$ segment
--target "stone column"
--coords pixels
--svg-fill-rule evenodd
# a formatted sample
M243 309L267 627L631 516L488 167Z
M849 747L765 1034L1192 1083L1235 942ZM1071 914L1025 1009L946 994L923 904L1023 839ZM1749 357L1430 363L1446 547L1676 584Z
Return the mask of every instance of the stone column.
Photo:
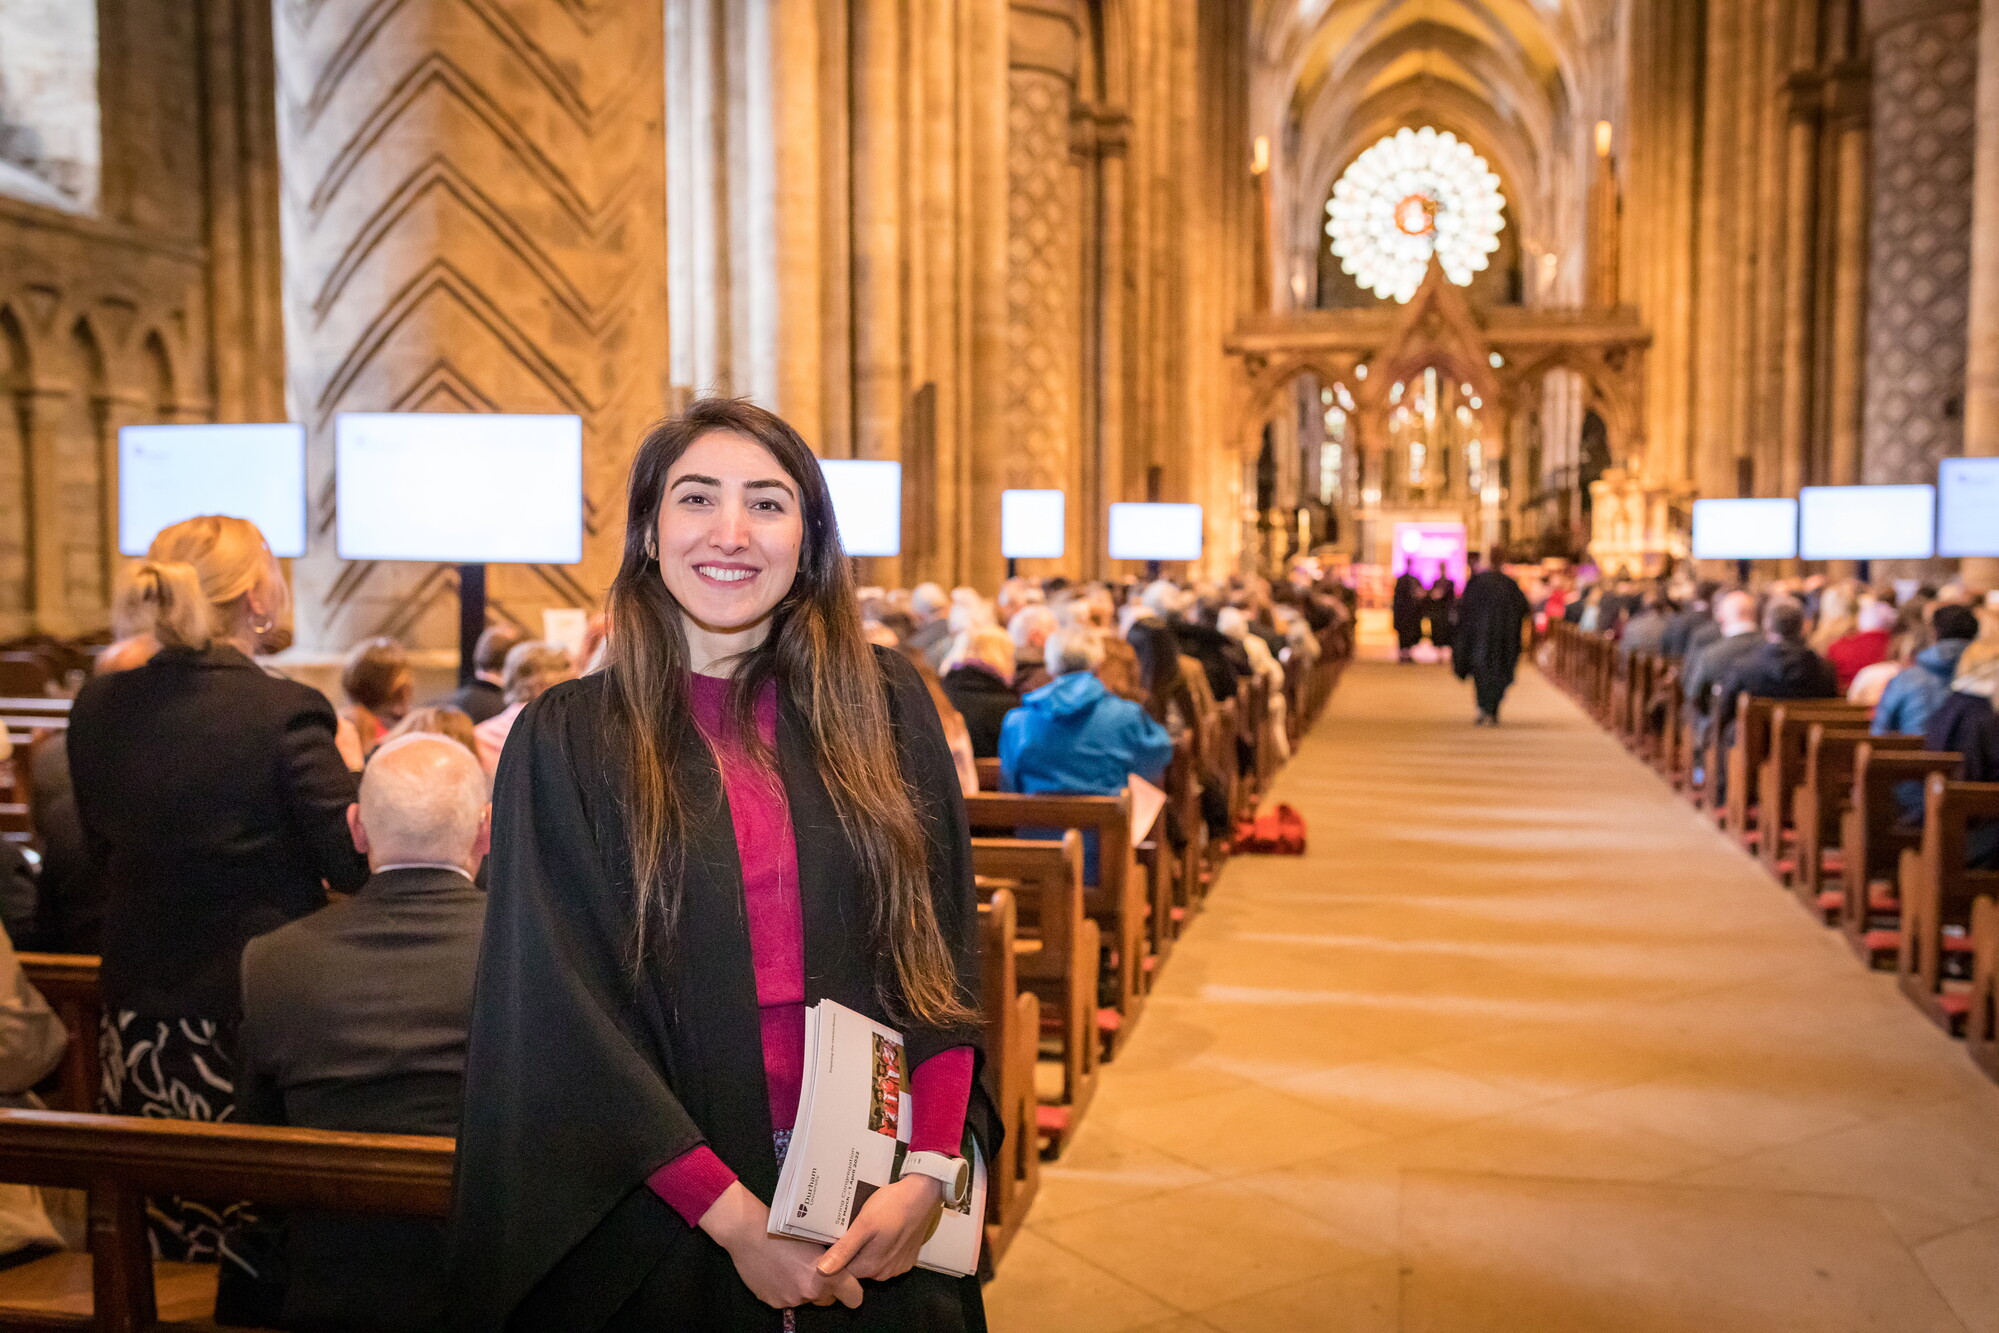
M860 0L851 9L851 99L853 391L854 457L902 460L909 385L905 357L906 331L903 173L906 168L902 106L904 78L902 7L893 0ZM867 563L869 581L900 583L900 557L879 557Z
M1831 133L1833 144L1831 286L1827 333L1829 341L1826 483L1837 485L1857 484L1860 474L1867 307L1869 128L1863 75L1849 70L1834 88Z
M1795 85L1787 91L1787 123L1785 148L1786 192L1790 205L1786 220L1784 245L1780 400L1778 406L1778 465L1772 493L1793 496L1805 480L1805 460L1808 447L1813 393L1813 305L1816 287L1814 240L1819 218L1817 186L1820 130L1817 118L1816 87Z
M1975 164L1969 327L1964 425L1964 453L1979 457L1999 456L1999 0L1984 0L1978 33ZM1989 590L1999 586L1999 558L1967 558L1963 563L1963 576L1974 588Z
M30 524L31 599L36 624L46 632L59 633L80 629L69 613L71 600L67 570L73 553L57 519L64 514L69 484L65 481L66 419L71 412L69 386L40 380L25 387L19 396L24 431L23 452L27 463Z
M1741 244L1740 165L1737 160L1742 124L1751 119L1740 106L1740 69L1747 57L1741 37L1749 6L1740 4L1708 6L1698 192L1696 287L1698 294L1692 348L1694 365L1691 476L1699 493L1708 497L1736 494L1734 395L1744 370L1735 341L1737 246Z
M1873 72L1873 168L1868 291L1866 384L1860 481L1864 483L1934 482L1939 458L1960 453L1968 314L1978 17L1973 0L1947 4L1894 0L1869 6Z
M1072 150L1072 123L1083 56L1081 25L1072 12L1016 4L1009 13L1007 310L1007 457L997 460L975 503L998 505L997 490L1008 486L1058 488L1070 495L1067 574L1080 567L1082 340L1081 178Z
M309 433L314 506L311 556L295 565L300 648L333 651L368 633L397 632L420 647L447 647L455 638L456 610L434 566L342 565L332 553L333 418L341 411L424 410L578 413L584 420L585 558L580 566L496 566L489 588L495 611L537 628L543 605L594 605L617 565L625 472L638 436L666 405L663 34L661 5L580 6L501 0L477 8L444 0L412 0L385 10L367 0L277 7L286 330L291 398Z

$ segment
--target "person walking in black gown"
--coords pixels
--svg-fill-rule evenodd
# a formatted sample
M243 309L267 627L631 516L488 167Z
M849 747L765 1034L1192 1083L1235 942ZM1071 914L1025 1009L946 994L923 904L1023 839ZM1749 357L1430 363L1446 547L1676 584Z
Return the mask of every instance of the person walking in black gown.
M1412 660L1412 651L1422 638L1426 592L1420 580L1411 572L1404 572L1395 582L1392 600L1392 619L1398 642L1398 661L1405 662Z
M1424 607L1428 637L1432 645L1440 651L1452 648L1456 615L1457 591L1448 570L1440 569L1437 579L1425 592Z
M1522 630L1531 608L1519 585L1501 569L1495 552L1469 580L1457 604L1457 620L1453 652L1453 668L1458 677L1474 681L1478 710L1477 725L1497 725L1500 703L1513 680L1522 648Z

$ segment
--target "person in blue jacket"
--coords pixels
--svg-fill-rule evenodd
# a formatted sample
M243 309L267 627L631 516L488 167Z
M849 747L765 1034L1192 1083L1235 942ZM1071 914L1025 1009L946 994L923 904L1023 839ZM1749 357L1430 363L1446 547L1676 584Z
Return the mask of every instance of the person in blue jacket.
M1913 663L1895 676L1886 687L1873 716L1871 730L1874 735L1925 734L1931 713L1949 697L1959 658L1980 630L1975 613L1969 607L1947 604L1936 609L1930 621L1936 642L1916 655Z
M1096 631L1077 627L1051 635L1044 650L1047 666L1056 679L1025 696L1021 706L1010 711L1002 722L999 747L1004 792L1113 795L1123 790L1131 773L1160 784L1173 749L1167 730L1139 705L1114 694L1093 674L1104 660L1104 649Z

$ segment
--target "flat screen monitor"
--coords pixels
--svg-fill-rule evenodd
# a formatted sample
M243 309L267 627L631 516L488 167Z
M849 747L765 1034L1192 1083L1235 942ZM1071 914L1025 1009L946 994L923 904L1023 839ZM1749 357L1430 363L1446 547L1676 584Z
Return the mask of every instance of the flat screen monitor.
M1693 510L1692 543L1694 559L1710 560L1790 559L1798 554L1798 501L1788 498L1696 499Z
M821 460L821 467L833 502L843 550L848 556L895 556L900 552L902 483L900 463L893 460Z
M1800 493L1800 555L1807 560L1927 559L1935 553L1935 487L1926 484L1803 488Z
M1942 460L1939 476L1938 515L1938 554L1945 557L1980 557L1999 556L1999 457L1953 458Z
M1001 495L1001 553L1004 558L1059 558L1065 554L1066 530L1066 498L1064 492L1054 489L1007 489Z
M118 442L118 550L125 556L142 556L160 530L188 518L208 514L248 519L260 527L275 556L303 557L307 544L305 434L300 424L255 424L134 425L120 428Z
M1158 561L1196 560L1201 557L1203 537L1203 509L1199 504L1115 503L1109 509L1109 556L1115 559Z
M337 551L342 559L494 563L576 563L583 557L582 422L576 415L385 413L339 415L335 432Z

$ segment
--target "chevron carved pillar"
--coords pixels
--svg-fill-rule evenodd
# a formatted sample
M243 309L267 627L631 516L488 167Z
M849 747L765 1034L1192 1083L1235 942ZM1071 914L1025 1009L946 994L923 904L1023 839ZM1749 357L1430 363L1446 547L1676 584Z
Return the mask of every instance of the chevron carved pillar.
M1071 6L1015 2L1009 12L1007 300L1007 457L990 460L976 502L998 513L998 491L1006 487L1055 488L1068 494L1069 553L1059 572L1073 574L1078 568L1081 487L1082 305L1081 171L1071 151L1084 30ZM1031 561L1032 573L1055 572Z
M277 14L286 330L291 409L308 427L313 491L311 555L295 568L300 647L336 651L369 634L392 633L419 647L447 647L455 638L451 571L427 565L344 564L333 555L333 419L341 411L571 412L585 421L585 560L578 566L495 566L489 586L493 610L538 630L543 606L594 604L616 567L625 469L639 434L665 409L666 357L662 7L624 0L278 0Z

